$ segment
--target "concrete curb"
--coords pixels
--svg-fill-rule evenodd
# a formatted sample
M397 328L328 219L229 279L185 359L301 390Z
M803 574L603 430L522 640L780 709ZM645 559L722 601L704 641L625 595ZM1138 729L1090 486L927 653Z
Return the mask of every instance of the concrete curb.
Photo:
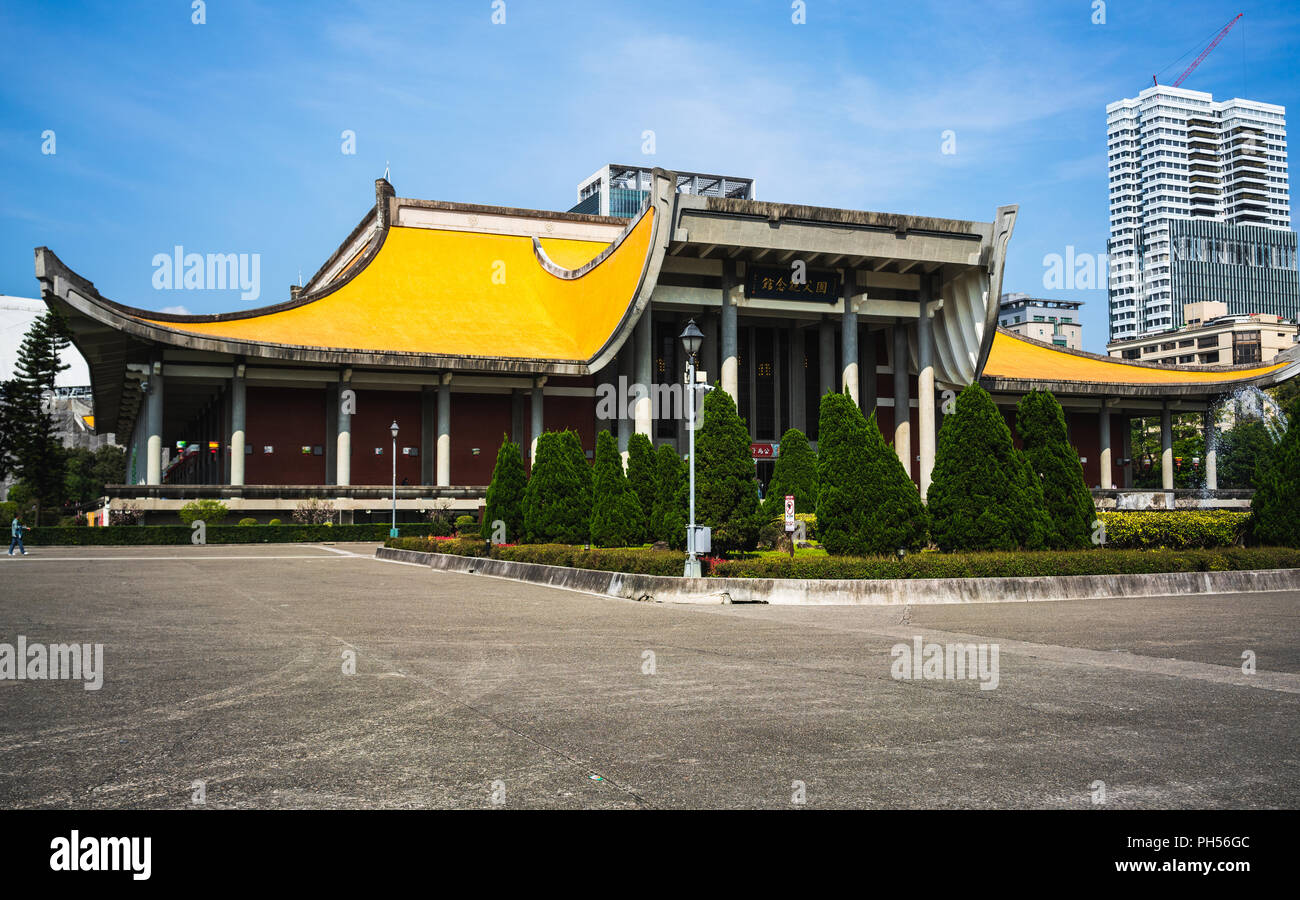
M849 580L702 578L696 579L608 572L499 560L384 548L378 548L376 558L428 565L435 570L486 575L633 600L697 604L764 603L788 605L901 605L1044 601L1243 592L1300 590L1300 569L1286 569L1115 575L947 579Z

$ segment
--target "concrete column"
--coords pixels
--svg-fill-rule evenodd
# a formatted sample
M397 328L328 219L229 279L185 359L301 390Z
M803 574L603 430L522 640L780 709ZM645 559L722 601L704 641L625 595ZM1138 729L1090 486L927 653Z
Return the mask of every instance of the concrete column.
M633 342L628 341L618 353L614 387L617 403L622 404L633 380ZM632 433L632 419L628 417L626 408L618 408L616 421L618 446L624 467L627 465L629 440Z
M634 406L635 433L644 434L653 441L652 422L652 402L649 394L650 386L653 382L652 351L652 333L651 311L648 306L643 312L640 320L635 327L633 338L635 345L635 368L636 382L639 386Z
M245 366L241 364L236 366L235 373L230 386L230 485L241 486L245 484L246 404L246 383L244 374Z
M421 387L421 422L420 461L421 485L431 485L435 483L436 472L435 465L436 454L435 450L437 405L437 387L426 385Z
M1111 422L1109 409L1104 399L1099 419L1099 484L1101 488L1106 489L1113 487L1112 466L1112 447Z
M733 286L735 280L731 261L724 261L723 266L722 291L722 304L720 314L721 336L721 388L732 396L734 402L739 403L738 361L738 338L737 309L732 300Z
M1212 399L1210 408L1205 411L1203 422L1203 432L1205 447L1205 482L1207 490L1214 491L1218 489L1217 476L1217 417L1215 407Z
M340 397L337 421L336 448L336 485L343 486L350 486L351 438L351 415L355 407L355 394L352 390L350 382L350 369L341 374L339 387Z
M819 398L827 393L836 389L836 381L834 373L835 364L834 343L834 323L824 315L819 324L818 332L819 344Z
M856 290L856 273L852 270L846 270L844 274L843 300L844 306L841 322L841 352L842 366L841 389L849 394L855 404L861 407L859 376L858 317L853 302L853 295Z
M1161 457L1162 475L1162 486L1164 490L1174 490L1174 480L1173 446L1171 412L1167 400L1162 403L1161 418L1161 441L1162 453Z
M534 384L531 394L530 458L530 463L535 460L537 444L544 429L544 386L547 380L546 376L540 376L534 379Z
M451 401L450 382L451 376L445 373L437 387L436 442L436 465L435 476L437 486L450 486L450 409Z
M935 461L936 428L935 417L935 387L929 302L932 298L933 278L922 276L917 329L918 345L918 444L920 460L919 475L919 490L922 500L926 499Z
M155 363L153 372L148 379L149 389L146 400L146 484L157 485L162 483L163 406L164 388L161 363ZM201 451L206 455L207 449L205 444Z
M905 322L900 321L895 324L893 334L893 354L894 412L894 449L906 472L910 478L911 467L910 396L909 398L908 345Z

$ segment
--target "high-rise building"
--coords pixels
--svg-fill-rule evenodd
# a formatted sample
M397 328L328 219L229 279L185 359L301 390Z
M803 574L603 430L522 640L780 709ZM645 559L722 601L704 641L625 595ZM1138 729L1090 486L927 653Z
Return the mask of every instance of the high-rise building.
M1158 85L1107 106L1110 215L1109 321L1111 342L1181 327L1183 305L1203 301L1223 301L1232 315L1263 313L1295 318L1300 311L1300 295L1296 274L1296 235L1291 229L1284 106L1241 99L1215 101L1209 93Z
M1043 342L1070 349L1082 349L1082 325L1078 313L1083 301L1045 299L1032 297L1024 293L1005 293L1001 296L999 308L999 326L1013 332Z

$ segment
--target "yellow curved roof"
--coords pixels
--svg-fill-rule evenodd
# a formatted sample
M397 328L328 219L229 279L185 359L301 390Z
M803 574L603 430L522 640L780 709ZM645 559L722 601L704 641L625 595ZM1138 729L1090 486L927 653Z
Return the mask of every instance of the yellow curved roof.
M1081 356L1020 338L1002 331L997 331L983 372L985 376L1015 379L1115 384L1209 384L1247 380L1281 369L1285 362L1244 370L1224 371L1173 369L1129 365L1092 356Z
M144 318L152 324L181 332L255 342L335 349L446 355L586 360L594 356L612 335L634 297L649 255L654 212L651 207L610 255L580 277L565 280L544 269L533 252L532 237L393 226L378 254L353 279L325 297L293 308L221 322L174 322ZM599 242L539 237L545 254L557 265L572 270L592 260L609 245Z

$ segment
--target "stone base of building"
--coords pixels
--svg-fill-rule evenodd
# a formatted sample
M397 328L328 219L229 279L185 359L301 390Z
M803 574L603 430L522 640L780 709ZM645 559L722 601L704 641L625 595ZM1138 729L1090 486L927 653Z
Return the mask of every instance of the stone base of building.
M142 525L180 524L179 511L189 502L205 499L218 500L230 509L229 525L243 518L256 518L262 525L275 517L289 524L300 504L313 500L331 504L336 514L335 521L340 524L357 524L391 520L393 504L393 488L381 485L337 486L300 485L296 486L160 485L114 485L107 488L109 510L135 509L142 513ZM487 486L399 486L395 495L398 522L424 521L433 511L444 510L457 515L477 515L484 502Z

